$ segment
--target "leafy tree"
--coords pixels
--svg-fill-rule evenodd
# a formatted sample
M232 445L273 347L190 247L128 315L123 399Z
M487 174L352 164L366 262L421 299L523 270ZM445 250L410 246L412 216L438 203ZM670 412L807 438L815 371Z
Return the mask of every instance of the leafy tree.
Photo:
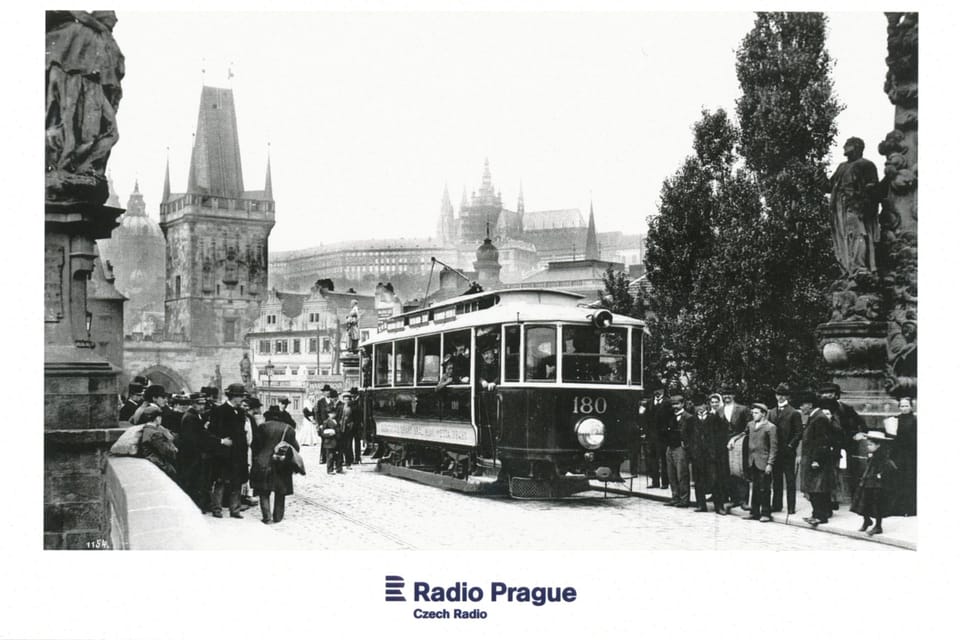
M737 53L737 71L743 93L737 103L739 128L733 125L724 111L704 112L694 127L694 152L677 172L664 182L658 216L650 220L645 260L654 296L655 332L661 332L665 356L689 360L699 384L708 389L727 381L740 384L746 394L761 394L782 379L795 384L812 384L822 373L815 326L829 317L825 296L835 269L831 260L828 215L822 190L827 152L836 133L835 118L841 108L834 97L829 73L832 63L824 48L825 20L822 14L760 13Z

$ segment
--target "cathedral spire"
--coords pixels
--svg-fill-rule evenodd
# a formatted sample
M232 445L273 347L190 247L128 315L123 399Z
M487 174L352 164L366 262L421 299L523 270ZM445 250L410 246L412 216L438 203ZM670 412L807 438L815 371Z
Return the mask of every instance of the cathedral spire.
M265 198L272 200L273 199L272 188L271 162L270 153L270 144L268 141L268 146L267 161L265 183L264 192Z
M599 260L600 256L597 241L592 198L591 198L589 218L586 241L585 255L585 259L590 260Z
M167 147L167 153L165 173L161 203L165 203L169 199L170 193L170 184L169 161L169 147Z

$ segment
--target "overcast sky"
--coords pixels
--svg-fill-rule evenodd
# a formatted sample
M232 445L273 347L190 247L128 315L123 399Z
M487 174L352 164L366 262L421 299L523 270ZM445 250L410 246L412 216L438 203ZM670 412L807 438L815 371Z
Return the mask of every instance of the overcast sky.
M271 249L291 249L344 239L432 235L445 183L456 208L465 186L468 193L479 186L484 158L489 158L493 180L508 208L515 208L521 181L527 210L579 207L586 216L592 194L599 231L643 232L647 215L655 213L661 184L691 151L691 127L703 109L726 108L733 116L739 89L735 72L735 50L754 22L752 13L455 13L291 13L141 12L119 9L115 36L127 59L119 121L120 138L108 166L124 206L137 178L151 215L157 216L168 147L173 192L185 190L201 85L231 86L235 92L245 189L262 189L269 142L277 220L271 236ZM885 72L886 23L882 12L829 14L828 50L835 61L836 93L847 108L840 117L835 157L841 158L840 141L854 134L867 140L867 156L881 164L875 145L892 128L893 110L882 91Z

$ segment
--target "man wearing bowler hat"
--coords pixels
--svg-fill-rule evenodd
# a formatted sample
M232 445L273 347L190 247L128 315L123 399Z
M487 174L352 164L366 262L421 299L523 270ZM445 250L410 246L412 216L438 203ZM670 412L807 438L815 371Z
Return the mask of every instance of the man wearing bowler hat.
M764 403L756 402L751 405L752 420L747 426L749 476L752 486L750 515L743 518L770 522L771 518L770 490L774 463L777 456L778 447L776 427L767 419L768 409Z
M796 452L802 438L803 426L800 412L789 403L791 391L788 385L781 382L774 391L778 405L769 412L768 420L775 425L777 430L778 452L773 471L772 492L772 513L781 512L783 507L784 480L786 485L788 514L794 514L796 509Z
M211 469L213 487L211 499L212 515L218 518L222 517L222 503L225 491L227 493L230 516L236 518L242 518L240 511L240 490L248 475L247 458L247 445L245 427L246 415L240 406L246 394L246 390L242 384L235 383L228 386L225 392L226 401L222 404L215 406L211 412L209 431L220 440L213 454Z
M130 421L136 410L142 405L144 388L140 383L132 382L128 386L128 390L127 397L120 409L118 417L119 421Z

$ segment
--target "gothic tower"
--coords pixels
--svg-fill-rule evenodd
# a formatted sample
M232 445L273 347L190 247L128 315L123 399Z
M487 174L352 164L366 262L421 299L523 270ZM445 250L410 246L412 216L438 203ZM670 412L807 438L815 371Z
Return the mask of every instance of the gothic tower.
M442 197L440 218L439 219L437 229L437 240L444 245L449 245L455 242L455 227L454 212L447 186L445 185Z
M197 348L242 347L243 336L258 318L260 304L267 294L268 238L275 221L275 206L268 158L264 191L244 191L233 91L228 89L203 86L198 119L191 159L186 193L170 193L168 169L164 184L164 195L160 210L160 225L166 240L165 332L167 339L189 341Z
M590 260L600 260L600 253L596 233L592 199L591 199L585 251L585 259Z
M503 208L500 194L494 190L488 160L485 159L481 185L478 192L473 193L469 205L461 205L459 240L464 243L482 242L486 235L486 229L488 224L492 227L496 227Z

